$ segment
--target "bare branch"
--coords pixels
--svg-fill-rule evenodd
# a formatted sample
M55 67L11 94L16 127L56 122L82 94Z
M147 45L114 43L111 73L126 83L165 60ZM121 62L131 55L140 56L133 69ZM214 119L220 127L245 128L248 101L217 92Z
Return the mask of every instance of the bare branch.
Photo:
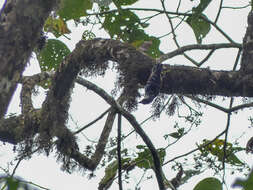
M117 148L118 164L118 176L119 190L123 190L122 183L122 174L121 176L122 169L122 165L121 161L122 163L121 154L121 115L122 114L118 113L118 131L117 144Z
M86 125L74 132L72 133L75 135L79 133L84 130L98 121L104 117L110 110L110 108L105 111L95 119Z
M227 146L228 135L230 124L231 116L231 112L229 113L227 113L227 121L225 131L225 136L223 150L222 167L223 165L223 182L226 180L224 180L225 178L225 163L227 158L227 154L226 150ZM232 107L234 101L234 98L232 98L231 97L230 102L229 108L233 108Z
M206 100L204 100L195 96L184 95L187 97L191 99L205 104L212 107L217 109L226 113L231 113L235 111L237 111L241 109L253 107L253 102L243 104L229 108L225 108L221 106L218 105Z
M223 107L218 105L206 100L199 98L195 96L184 95L187 97L198 102L200 102L210 106L211 107L215 108L226 113L229 113L229 109Z
M136 131L141 137L150 150L153 157L154 165L155 168L154 169L156 175L160 190L164 190L165 188L163 182L162 173L162 169L160 163L159 157L157 152L154 146L149 138L142 129L141 127L136 120L134 116L125 110L109 95L102 89L94 85L90 82L86 80L83 80L83 85L84 85L89 89L93 91L103 98L106 102L112 106L124 116L134 128Z
M178 49L174 51L163 55L159 58L158 58L157 62L160 63L164 61L177 55L180 55L187 51L192 50L215 50L223 48L237 48L241 49L242 47L242 45L241 44L229 43L223 43L219 44L197 44L189 45L181 47Z
M96 166L99 164L105 152L105 148L109 138L109 136L111 132L113 125L117 112L115 109L111 108L109 112L106 120L101 134L98 142L96 146L96 149L94 153L91 157L91 160L94 164Z

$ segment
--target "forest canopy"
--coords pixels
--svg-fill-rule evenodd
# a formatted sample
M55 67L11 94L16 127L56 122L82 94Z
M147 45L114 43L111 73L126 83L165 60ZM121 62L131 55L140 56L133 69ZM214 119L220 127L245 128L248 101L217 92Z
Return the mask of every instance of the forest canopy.
M182 189L199 175L198 182L190 188L195 190L208 189L213 190L235 188L252 189L252 176L250 159L253 152L252 120L253 74L253 21L252 2L238 1L234 2L203 0L170 1L160 0L149 2L141 0L17 0L5 0L0 12L0 141L4 144L12 145L16 163L12 171L3 168L4 175L0 180L3 189L31 188L26 181L15 176L16 169L23 160L32 159L34 155L55 155L63 170L69 173L80 171L93 178L99 170L104 170L104 176L97 185L97 189L125 189L129 187L137 189L145 188L146 181L152 181L155 189ZM84 93L92 93L79 100L86 124L78 125L70 110L75 98L76 88L81 88ZM20 113L9 113L8 108L12 102L12 98L17 91L20 85ZM40 72L27 76L23 71L33 64L38 64ZM240 114L246 114L248 126L239 125L236 131L233 126L235 116L240 124L244 122ZM41 105L36 107L34 97L41 96L42 92L46 92ZM226 116L220 122L210 114L222 113ZM97 118L87 116L88 112L96 112ZM95 94L103 102L98 105L94 98ZM104 79L103 85L96 84L96 79ZM212 138L203 127L215 133ZM202 177L209 170L211 175ZM134 177L136 173L141 175L138 179ZM191 144L190 150L185 148ZM108 85L112 88L108 92ZM95 131L89 133L90 128ZM107 108L103 110L105 104Z

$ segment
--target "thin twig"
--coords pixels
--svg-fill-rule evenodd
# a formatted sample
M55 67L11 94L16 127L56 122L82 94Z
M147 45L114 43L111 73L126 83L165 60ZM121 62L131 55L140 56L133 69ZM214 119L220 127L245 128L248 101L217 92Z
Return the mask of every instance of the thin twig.
M227 158L226 152L227 144L228 134L230 123L231 116L231 112L227 114L227 122L225 130L225 137L223 151L222 168L223 166L223 183L225 180L224 181L225 176L225 166L226 156ZM230 101L229 109L230 107L231 109L233 104L234 98L231 98Z
M223 2L223 0L220 0L220 3L218 12L215 19L214 23L218 23L217 22L220 16L222 8Z
M178 5L176 11L177 12L178 12L181 4L181 0L179 0Z
M212 49L206 56L205 58L204 58L199 62L198 67L202 66L211 56L215 51L215 49Z
M239 48L236 58L233 68L233 71L235 71L240 59L240 57L242 50L243 49Z
M188 95L184 95L187 97L193 100L203 103L207 105L215 108L226 113L232 113L232 112L240 110L240 109L253 107L253 102L243 104L236 106L233 107L228 109L218 105L206 100L204 100L195 96Z
M199 44L187 45L179 48L173 51L163 55L162 56L158 58L157 63L160 63L164 61L177 55L180 55L187 51L194 50L207 50L212 49L210 50L215 50L223 48L237 48L241 49L242 47L242 45L241 44L233 43L222 43L218 44Z
M173 158L174 159L169 160L166 162L164 162L163 166L169 163L178 159L186 156L201 149L202 148L203 148L211 144L217 139L225 133L225 130L223 131L214 138L214 139L207 143L186 153Z
M39 185L34 183L30 181L18 180L23 183L32 185L37 187L41 189L47 190L51 190L50 189Z
M144 170L142 175L140 179L136 185L135 189L138 189L139 184L140 184L143 179L145 175L147 170Z
M24 158L22 158L24 157L20 158L14 168L10 177L12 178L15 174L16 170L21 162Z
M187 97L198 102L199 102L203 103L207 105L215 108L226 113L229 113L229 110L228 109L218 105L206 100L204 100L195 96L188 95L184 95Z
M108 109L102 113L102 114L92 121L78 130L72 133L75 135L79 133L85 129L92 125L104 117L110 110L110 108Z
M117 146L118 163L118 178L119 190L123 190L122 183L122 176L121 174L122 170L121 155L121 115L122 114L118 113L118 131Z
M173 25L172 19L170 17L168 13L165 14L168 20L172 31L174 43L175 43L178 49L181 48L177 40L174 26ZM193 63L193 64L197 66L198 64L196 61L184 53L182 53L186 59L187 59ZM166 12L165 3L164 5L164 0L161 0L161 2L163 10L164 11Z
M222 8L227 9L236 9L234 10L239 9L243 9L248 7L252 5L248 4L247 5L239 7L223 6Z
M128 10L145 11L152 11L162 13L174 15L185 16L192 16L192 13L182 13L178 12L166 11L165 7L164 6L164 10L157 9L143 8L125 8L121 10ZM229 42L234 43L235 43L219 26L214 22L205 17L200 17L204 20L209 23L216 28L216 30L220 32ZM106 11L98 13L92 13L87 15L102 15L111 13L115 12L119 12L118 11L117 9L113 9L115 10Z

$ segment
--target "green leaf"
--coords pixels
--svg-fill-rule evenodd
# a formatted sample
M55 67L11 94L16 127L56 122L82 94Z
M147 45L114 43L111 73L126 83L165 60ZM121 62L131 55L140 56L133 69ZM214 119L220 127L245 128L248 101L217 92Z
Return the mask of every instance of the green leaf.
M99 185L108 184L116 175L118 167L117 160L113 162L107 166L105 170L105 174L101 181L100 181Z
M102 9L107 8L108 8L108 7L112 2L114 0L92 0L92 2L97 3L101 9L101 12L105 11Z
M113 0L113 1L116 5L121 6L131 5L138 1L139 0Z
M151 163L153 163L152 156L150 153L149 149L146 148L144 151L138 153L137 152L138 156L135 160L137 164L136 164L139 168L143 168L148 169L152 168L153 164Z
M181 180L181 184L182 184L186 183L189 179L196 175L198 175L202 173L202 171L200 170L184 170L184 176Z
M157 37L150 36L145 33L144 28L148 26L148 25L141 23L141 22L138 16L132 12L128 10L120 10L120 12L113 12L105 15L105 17L103 25L104 29L108 32L111 37L111 38L120 39L133 45L136 47L135 45L139 45L143 43L145 41L152 41L152 44L147 53L149 55L153 57L157 57L160 56L159 45L160 45L160 41Z
M245 190L252 190L253 188L253 172L252 170L248 178L249 179L244 180L240 179L238 179L234 182L233 187L241 187Z
M169 135L170 136L177 139L181 137L183 135L178 133L179 132L174 132L167 135Z
M67 26L66 22L64 21L60 18L56 19L52 17L48 17L48 18L45 23L44 28L45 31L48 32L52 32L57 38L64 34L69 34L70 32L70 31Z
M140 27L140 20L137 15L132 12L128 10L122 10L119 12L113 12L106 15L105 14L105 19L103 25L103 27L107 30L111 37L125 37L126 39L128 35L128 39L134 31L133 30L137 31Z
M16 180L11 177L9 177L6 179L7 181L8 190L16 190L20 187L19 183L20 185L20 181Z
M82 40L90 40L95 38L96 37L94 33L88 30L85 30L82 35Z
M204 154L210 153L215 156L217 156L219 161L221 162L223 161L224 153L224 147L225 141L221 139L216 139L214 142L206 146L201 148L200 151ZM240 166L245 164L239 160L235 154L237 152L244 150L244 148L238 147L233 147L232 143L227 142L226 149L226 157L225 162L230 164L233 165ZM210 141L205 139L203 144L202 145L202 146L206 144L210 143Z
M175 132L168 134L170 136L177 139L183 136L184 134L184 128L179 128L177 132Z
M61 4L58 13L62 19L63 18L64 20L77 19L83 16L87 16L86 11L87 10L92 8L92 4L90 0L61 0Z
M106 167L105 172L105 174L101 181L100 180L99 186L104 186L104 185L109 183L113 180L117 173L118 167L118 161L116 160L114 161ZM125 166L123 165L128 165L131 161L131 159L129 158L123 158L121 162L123 167Z
M216 178L210 177L211 178L206 178L199 182L194 188L194 190L222 190L222 185L220 181Z
M193 14L187 18L186 23L188 23L193 30L195 37L197 41L197 43L201 44L202 42L202 41L209 32L211 28L210 23L209 23L203 19L203 17L207 17L203 14L199 15L195 15Z
M195 8L192 9L193 12L197 14L199 14L203 12L212 0L200 0L200 1L199 5Z
M226 161L224 162L226 162L233 165L237 166L241 166L245 164L239 160L237 156L236 157L234 153L229 153Z
M193 14L187 18L186 23L188 23L193 30L197 41L197 43L201 44L202 43L202 39L207 35L211 28L210 23L209 23L202 17L206 18L206 17L203 13L203 12L209 4L212 1L210 0L201 0L198 6L193 8L192 10Z
M49 39L46 44L44 48L39 52L36 52L37 57L42 71L47 71L56 70L57 67L70 52L70 51L66 45L62 42L58 40L54 39Z
M139 149L146 149L146 146L144 145L137 145L136 148Z
M138 149L143 149L143 151L142 152L138 152L138 157L133 161L135 161L137 166L140 168L150 169L153 168L153 158L151 154L149 149L146 147L145 146L141 147L139 147L143 145L137 145L139 146ZM157 148L158 155L160 159L161 165L164 161L164 158L166 154L165 150L162 148L158 149Z

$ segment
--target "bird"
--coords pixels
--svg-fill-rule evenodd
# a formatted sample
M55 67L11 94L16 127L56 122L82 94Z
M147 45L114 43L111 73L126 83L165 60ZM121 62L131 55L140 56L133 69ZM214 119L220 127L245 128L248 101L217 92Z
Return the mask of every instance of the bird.
M159 94L161 85L161 80L162 64L155 64L152 69L152 71L149 77L145 86L145 94L144 98L138 103L147 104L148 104L152 102L155 97Z

